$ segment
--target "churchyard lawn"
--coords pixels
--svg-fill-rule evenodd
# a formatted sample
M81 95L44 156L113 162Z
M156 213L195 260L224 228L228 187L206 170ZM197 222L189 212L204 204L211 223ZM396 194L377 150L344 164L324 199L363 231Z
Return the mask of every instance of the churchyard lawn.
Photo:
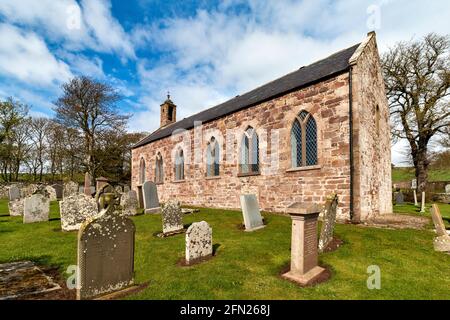
M211 260L189 267L180 266L178 262L184 256L185 240L184 234L161 239L155 236L162 228L160 215L143 215L132 217L136 225L135 271L137 284L149 281L149 286L140 292L130 295L127 299L447 299L450 295L450 255L434 252L432 242L434 235L431 230L392 230L340 224L336 226L336 235L345 242L337 251L320 254L320 264L331 267L332 279L313 288L300 288L278 276L290 261L290 247L291 221L289 217L270 214L264 214L268 227L251 233L245 232L237 226L243 221L241 212L207 209L202 209L197 213L183 216L184 225L203 220L212 226L215 255ZM76 265L76 232L61 232L57 201L51 203L50 222L23 224L21 217L9 217L6 200L0 200L0 263L22 260L31 260L45 266L58 266L64 277L68 277L65 271L69 265ZM368 276L367 269L372 264L381 268L381 289L368 290L366 283ZM450 212L450 206L441 206L441 212L448 217ZM411 213L407 204L404 211Z
M393 205L394 213L407 214L413 215L430 217L430 229L432 226L430 210L432 203L427 203L425 207L426 209L424 214L420 213L420 206L415 206L414 203L407 203L403 203L405 204ZM450 227L450 204L439 203L438 205L442 216L443 220L447 227Z

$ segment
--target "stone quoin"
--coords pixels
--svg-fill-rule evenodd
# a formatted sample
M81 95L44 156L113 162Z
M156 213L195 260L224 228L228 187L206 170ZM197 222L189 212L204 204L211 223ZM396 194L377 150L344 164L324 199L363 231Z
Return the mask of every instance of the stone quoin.
M142 199L142 186L145 181L155 181L162 203L174 197L187 205L229 209L240 209L239 194L255 194L262 211L283 212L293 201L307 204L324 203L329 194L336 193L339 199L336 219L343 220L364 221L374 216L392 212L390 131L388 102L386 98L375 33L371 32L362 43L355 45L214 107L179 121L176 120L176 105L168 98L161 106L161 127L133 146L132 154L132 187ZM219 149L211 148L210 144L219 142Z

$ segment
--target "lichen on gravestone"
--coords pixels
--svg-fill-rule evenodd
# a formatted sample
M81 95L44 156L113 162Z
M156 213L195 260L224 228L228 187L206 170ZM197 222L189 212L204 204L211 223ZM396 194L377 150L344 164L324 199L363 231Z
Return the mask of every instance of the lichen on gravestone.
M323 252L325 248L329 245L333 239L334 229L336 221L337 208L338 204L338 198L336 194L331 194L333 195L328 196L324 207L323 214L323 219L321 231L318 245L319 253Z

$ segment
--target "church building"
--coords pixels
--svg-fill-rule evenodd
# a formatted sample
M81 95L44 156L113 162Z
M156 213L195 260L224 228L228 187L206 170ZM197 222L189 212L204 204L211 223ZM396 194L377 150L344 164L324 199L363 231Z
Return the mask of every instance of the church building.
M152 181L156 183L161 203L173 198L185 205L240 210L240 194L253 194L257 196L261 210L282 213L294 202L324 204L328 196L334 193L338 195L338 219L357 222L363 221L377 215L392 212L391 175L391 146L388 102L386 97L375 33L371 31L362 42L327 57L213 107L186 118L177 121L177 108L183 108L182 101L177 101L178 107L169 97L161 106L160 127L135 145L132 150L132 187L142 200L142 184L146 181Z

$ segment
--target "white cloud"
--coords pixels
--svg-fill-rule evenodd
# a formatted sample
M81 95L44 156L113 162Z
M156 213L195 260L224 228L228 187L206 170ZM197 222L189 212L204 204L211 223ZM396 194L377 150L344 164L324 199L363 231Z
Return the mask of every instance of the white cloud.
M45 42L33 32L24 32L15 27L5 24L0 24L0 37L2 41L0 48L0 74L17 78L28 83L33 83L40 86L53 85L66 80L72 76L69 66L62 61L57 59L49 50Z
M164 93L168 88L173 94L173 100L178 106L177 112L183 116L192 114L210 106L213 101L223 101L329 55L363 40L369 29L367 23L371 13L366 9L374 4L380 14L379 28L377 32L379 47L381 52L398 41L422 36L430 32L447 33L450 28L450 20L446 17L450 7L448 1L416 2L401 0L362 1L358 0L332 1L251 1L229 0L222 3L216 11L199 10L194 17L183 18L177 17L136 27L132 35L136 46L159 51L162 57L158 63L139 65L138 72L145 97L141 102L147 109L145 113L147 121L141 121L140 125L147 125L146 130L156 130L159 120L159 105L165 97ZM233 10L234 5L249 5L249 10L239 11ZM400 161L402 156L394 147L393 154L395 161ZM134 118L141 119L139 110Z
M119 23L111 14L111 5L109 1L93 0L81 0L81 7L76 0L42 0L38 1L32 0L2 0L0 3L0 16L2 16L10 23L18 25L22 27L30 27L35 30L42 31L49 40L53 42L62 42L66 50L78 50L91 49L100 52L113 53L118 54L124 61L128 58L135 58L134 49L127 34Z

